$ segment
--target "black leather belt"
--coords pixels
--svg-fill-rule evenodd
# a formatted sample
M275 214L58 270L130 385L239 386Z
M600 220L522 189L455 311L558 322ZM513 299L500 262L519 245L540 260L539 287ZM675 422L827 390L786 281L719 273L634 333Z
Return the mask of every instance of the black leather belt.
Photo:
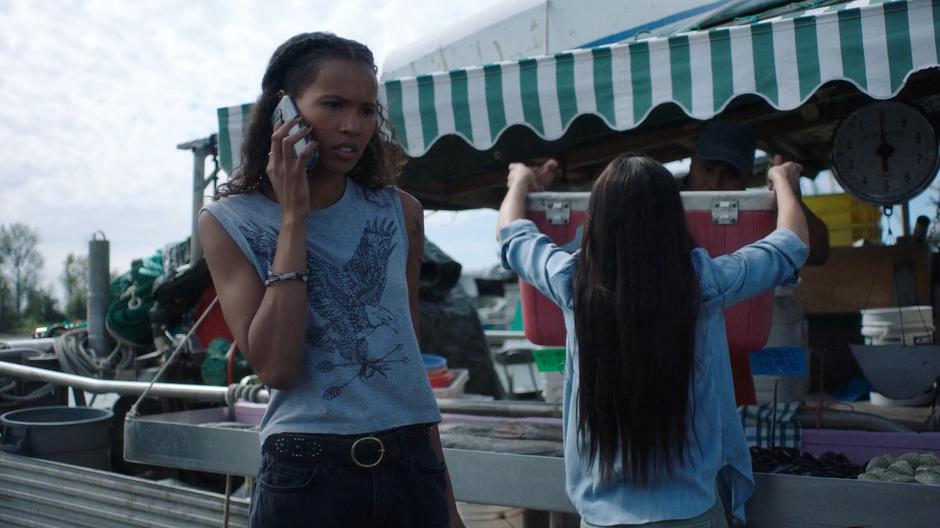
M326 457L341 464L366 469L378 468L381 464L401 459L403 447L417 440L426 441L430 429L429 425L422 424L403 427L385 431L361 435L337 435L294 433L280 433L269 436L264 443L264 451L286 459L311 462L316 462Z

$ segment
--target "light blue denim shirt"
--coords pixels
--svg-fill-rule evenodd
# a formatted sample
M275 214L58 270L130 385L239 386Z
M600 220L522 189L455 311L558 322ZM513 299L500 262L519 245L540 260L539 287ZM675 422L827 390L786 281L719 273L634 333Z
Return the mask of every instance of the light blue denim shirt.
M686 446L687 461L670 476L654 467L649 484L642 486L619 480L601 481L598 465L580 457L582 445L577 432L578 348L573 315L573 274L579 254L569 254L540 233L530 220L517 220L500 231L502 263L562 308L567 332L563 416L567 494L584 520L595 525L637 524L664 520L693 518L711 508L716 500L716 481L720 477L730 491L733 515L743 520L745 503L752 494L753 482L749 453L735 406L723 309L777 285L796 282L798 269L807 258L807 247L792 231L780 229L730 255L711 258L704 249L694 249L691 256L702 292L702 304L696 326L695 365L690 393L690 410L694 406ZM619 454L613 467L615 476L622 467Z

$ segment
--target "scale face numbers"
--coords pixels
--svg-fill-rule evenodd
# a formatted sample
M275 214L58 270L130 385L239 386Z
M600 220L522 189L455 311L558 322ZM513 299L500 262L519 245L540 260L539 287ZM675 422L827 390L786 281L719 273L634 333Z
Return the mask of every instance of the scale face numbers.
M922 192L933 180L937 173L938 161L938 148L936 132L923 114L912 106L894 101L883 101L869 104L854 111L839 124L835 132L830 153L833 171L838 181L846 191L865 201L883 206L889 206L907 201Z

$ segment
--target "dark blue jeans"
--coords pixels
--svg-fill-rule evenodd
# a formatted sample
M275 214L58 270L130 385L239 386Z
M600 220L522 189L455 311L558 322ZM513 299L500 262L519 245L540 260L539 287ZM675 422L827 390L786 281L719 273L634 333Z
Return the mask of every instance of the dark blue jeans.
M425 426L412 426L372 435L381 439L381 446L373 440L365 440L352 449L351 444L364 436L312 435L274 435L268 438L263 447L263 459L251 501L250 528L330 527L412 527L443 528L449 524L445 467L433 449ZM365 468L356 464L372 465L381 455L381 460L375 467Z

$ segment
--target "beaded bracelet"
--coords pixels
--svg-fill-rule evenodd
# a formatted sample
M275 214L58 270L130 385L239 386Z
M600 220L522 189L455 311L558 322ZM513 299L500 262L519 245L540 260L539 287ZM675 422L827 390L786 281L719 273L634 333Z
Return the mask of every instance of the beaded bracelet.
M292 280L300 280L306 283L308 280L308 275L306 271L298 271L282 273L273 272L269 271L268 277L263 284L267 287L279 281Z

